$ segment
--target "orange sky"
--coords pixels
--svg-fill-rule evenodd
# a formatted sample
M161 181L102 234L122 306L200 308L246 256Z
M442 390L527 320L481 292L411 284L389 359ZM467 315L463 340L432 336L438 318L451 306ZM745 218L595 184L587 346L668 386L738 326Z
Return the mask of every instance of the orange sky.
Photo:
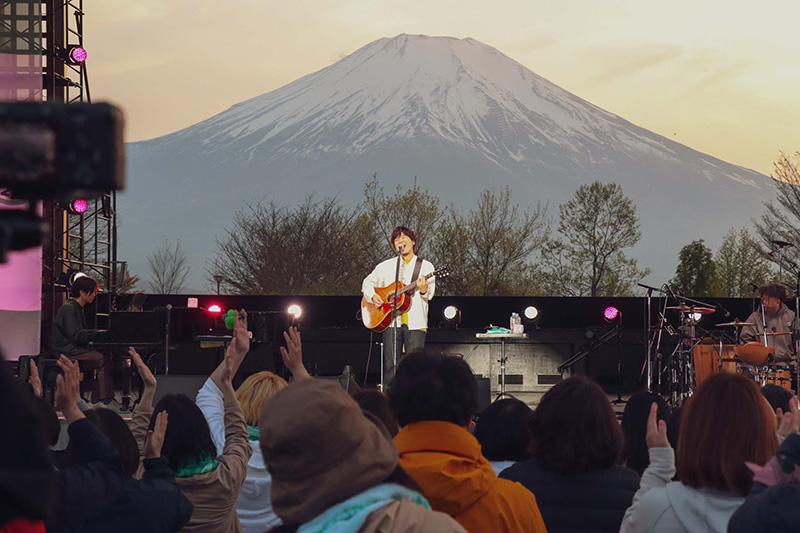
M769 174L780 151L800 151L800 44L796 28L800 15L800 3L767 0L743 9L722 0L655 2L651 0L496 0L492 3L469 1L298 0L290 2L259 0L210 1L206 0L138 0L134 2L95 0L86 4L85 41L89 53L88 70L93 101L112 101L125 109L129 142L157 137L198 122L241 101L269 91L326 66L375 39L405 33L475 38L492 46L569 91L636 124L724 160Z

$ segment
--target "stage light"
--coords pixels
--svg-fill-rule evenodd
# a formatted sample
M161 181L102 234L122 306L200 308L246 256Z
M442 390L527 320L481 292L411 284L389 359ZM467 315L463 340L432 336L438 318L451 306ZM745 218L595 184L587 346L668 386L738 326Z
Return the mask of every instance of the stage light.
M450 305L444 309L443 315L446 321L453 321L457 317L459 313L459 309L457 307Z
M689 316L690 321L694 323L698 323L702 318L703 314L698 312L696 313L690 313Z
M525 308L523 314L523 318L531 322L537 320L539 316L539 312L537 308L533 306L529 306Z
M77 199L72 201L68 205L68 211L73 214L81 214L87 211L88 207L88 202L84 199Z
M187 300L187 307L190 308L198 308L199 306L198 298L194 297L189 297Z
M72 286L78 278L88 276L84 273L79 271L75 271L70 275L69 280L69 285Z
M298 320L302 314L302 309L299 305L295 304L291 304L287 310L289 314L294 316L294 320Z
M79 46L73 46L68 49L67 56L70 63L76 64L81 64L85 62L87 58L87 52L83 47Z
M221 313L222 311L221 305L213 304L206 309L210 313Z
M603 316L605 321L610 322L614 322L620 318L620 311L616 307L610 306L604 310Z

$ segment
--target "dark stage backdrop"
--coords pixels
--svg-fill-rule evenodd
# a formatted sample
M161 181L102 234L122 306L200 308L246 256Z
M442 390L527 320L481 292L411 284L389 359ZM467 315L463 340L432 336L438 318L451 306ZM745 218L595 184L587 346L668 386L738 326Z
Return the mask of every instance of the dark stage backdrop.
M558 378L557 367L587 345L592 335L595 340L611 327L603 319L603 310L612 304L622 312L621 341L615 340L596 350L573 368L574 373L588 375L610 391L615 391L617 382L617 361L622 351L623 388L627 393L641 388L643 382L640 378L645 354L646 298L481 297L436 297L430 302L427 347L434 352L456 354L466 357L477 374L490 378L492 391L497 389L500 349L498 344L476 339L475 335L492 325L508 327L511 312L522 313L527 306L534 306L540 311L537 324L525 324L530 340L507 344L509 390L543 392L553 380ZM219 305L223 310L243 308L250 312L274 312L275 329L281 330L289 325L288 307L295 303L303 309L299 321L303 335L305 364L314 375L331 376L340 374L346 364L351 366L360 384L377 381L380 367L380 334L373 334L362 326L359 315L360 296L220 296L198 295L148 295L144 305L146 310L173 305L173 313L179 313L190 297L197 298L201 308ZM170 357L170 371L175 374L209 374L219 360L220 351L212 348L200 348L198 343L181 341ZM242 369L240 378L260 370L283 371L277 346L284 343L279 330L267 342L255 344ZM704 299L711 306L718 306L718 311L702 318L699 326L712 331L717 323L746 319L758 301L751 299ZM443 320L443 309L452 304L461 310L461 323L457 329ZM664 299L652 298L651 305L654 325L664 303ZM674 326L678 325L678 311L667 311L666 316ZM662 353L669 353L675 344L665 335ZM129 298L120 296L116 303L117 309L124 309ZM163 360L163 354L157 354L155 360Z

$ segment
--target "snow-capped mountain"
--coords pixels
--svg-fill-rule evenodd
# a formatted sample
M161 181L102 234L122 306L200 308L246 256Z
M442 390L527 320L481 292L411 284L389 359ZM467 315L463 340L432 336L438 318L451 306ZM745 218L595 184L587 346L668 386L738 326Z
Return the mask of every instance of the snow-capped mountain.
M265 198L294 204L313 192L319 197L337 195L344 203L360 203L364 185L375 171L389 191L399 183L407 187L416 175L421 185L447 202L472 208L481 189L510 185L523 206L549 201L551 215L581 184L597 180L618 182L637 205L644 238L632 253L653 270L652 282L661 283L673 275L679 247L701 237L714 248L729 228L742 226L761 213L761 202L774 196L771 178L708 156L637 126L558 87L497 50L473 39L401 35L374 41L332 65L278 89L246 101L193 126L159 138L129 145L128 190L119 197L123 214L119 251L129 260L131 272L146 276L146 257L163 238L181 239L193 265L191 288L201 289L200 277L214 240L244 202Z

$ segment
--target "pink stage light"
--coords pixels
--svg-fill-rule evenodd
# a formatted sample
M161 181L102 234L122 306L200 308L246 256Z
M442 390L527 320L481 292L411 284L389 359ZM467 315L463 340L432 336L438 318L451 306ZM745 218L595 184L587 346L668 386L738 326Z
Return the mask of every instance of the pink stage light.
M76 199L69 204L69 208L73 213L80 214L86 212L88 208L88 202L84 199Z
M217 304L213 304L207 308L207 311L211 313L220 313L222 312L222 308L218 305Z
M87 57L87 53L85 49L79 46L75 46L70 49L69 53L69 57L72 62L76 64L80 64L86 61Z
M611 306L604 309L604 319L610 322L616 320L619 315L619 310L615 307Z

